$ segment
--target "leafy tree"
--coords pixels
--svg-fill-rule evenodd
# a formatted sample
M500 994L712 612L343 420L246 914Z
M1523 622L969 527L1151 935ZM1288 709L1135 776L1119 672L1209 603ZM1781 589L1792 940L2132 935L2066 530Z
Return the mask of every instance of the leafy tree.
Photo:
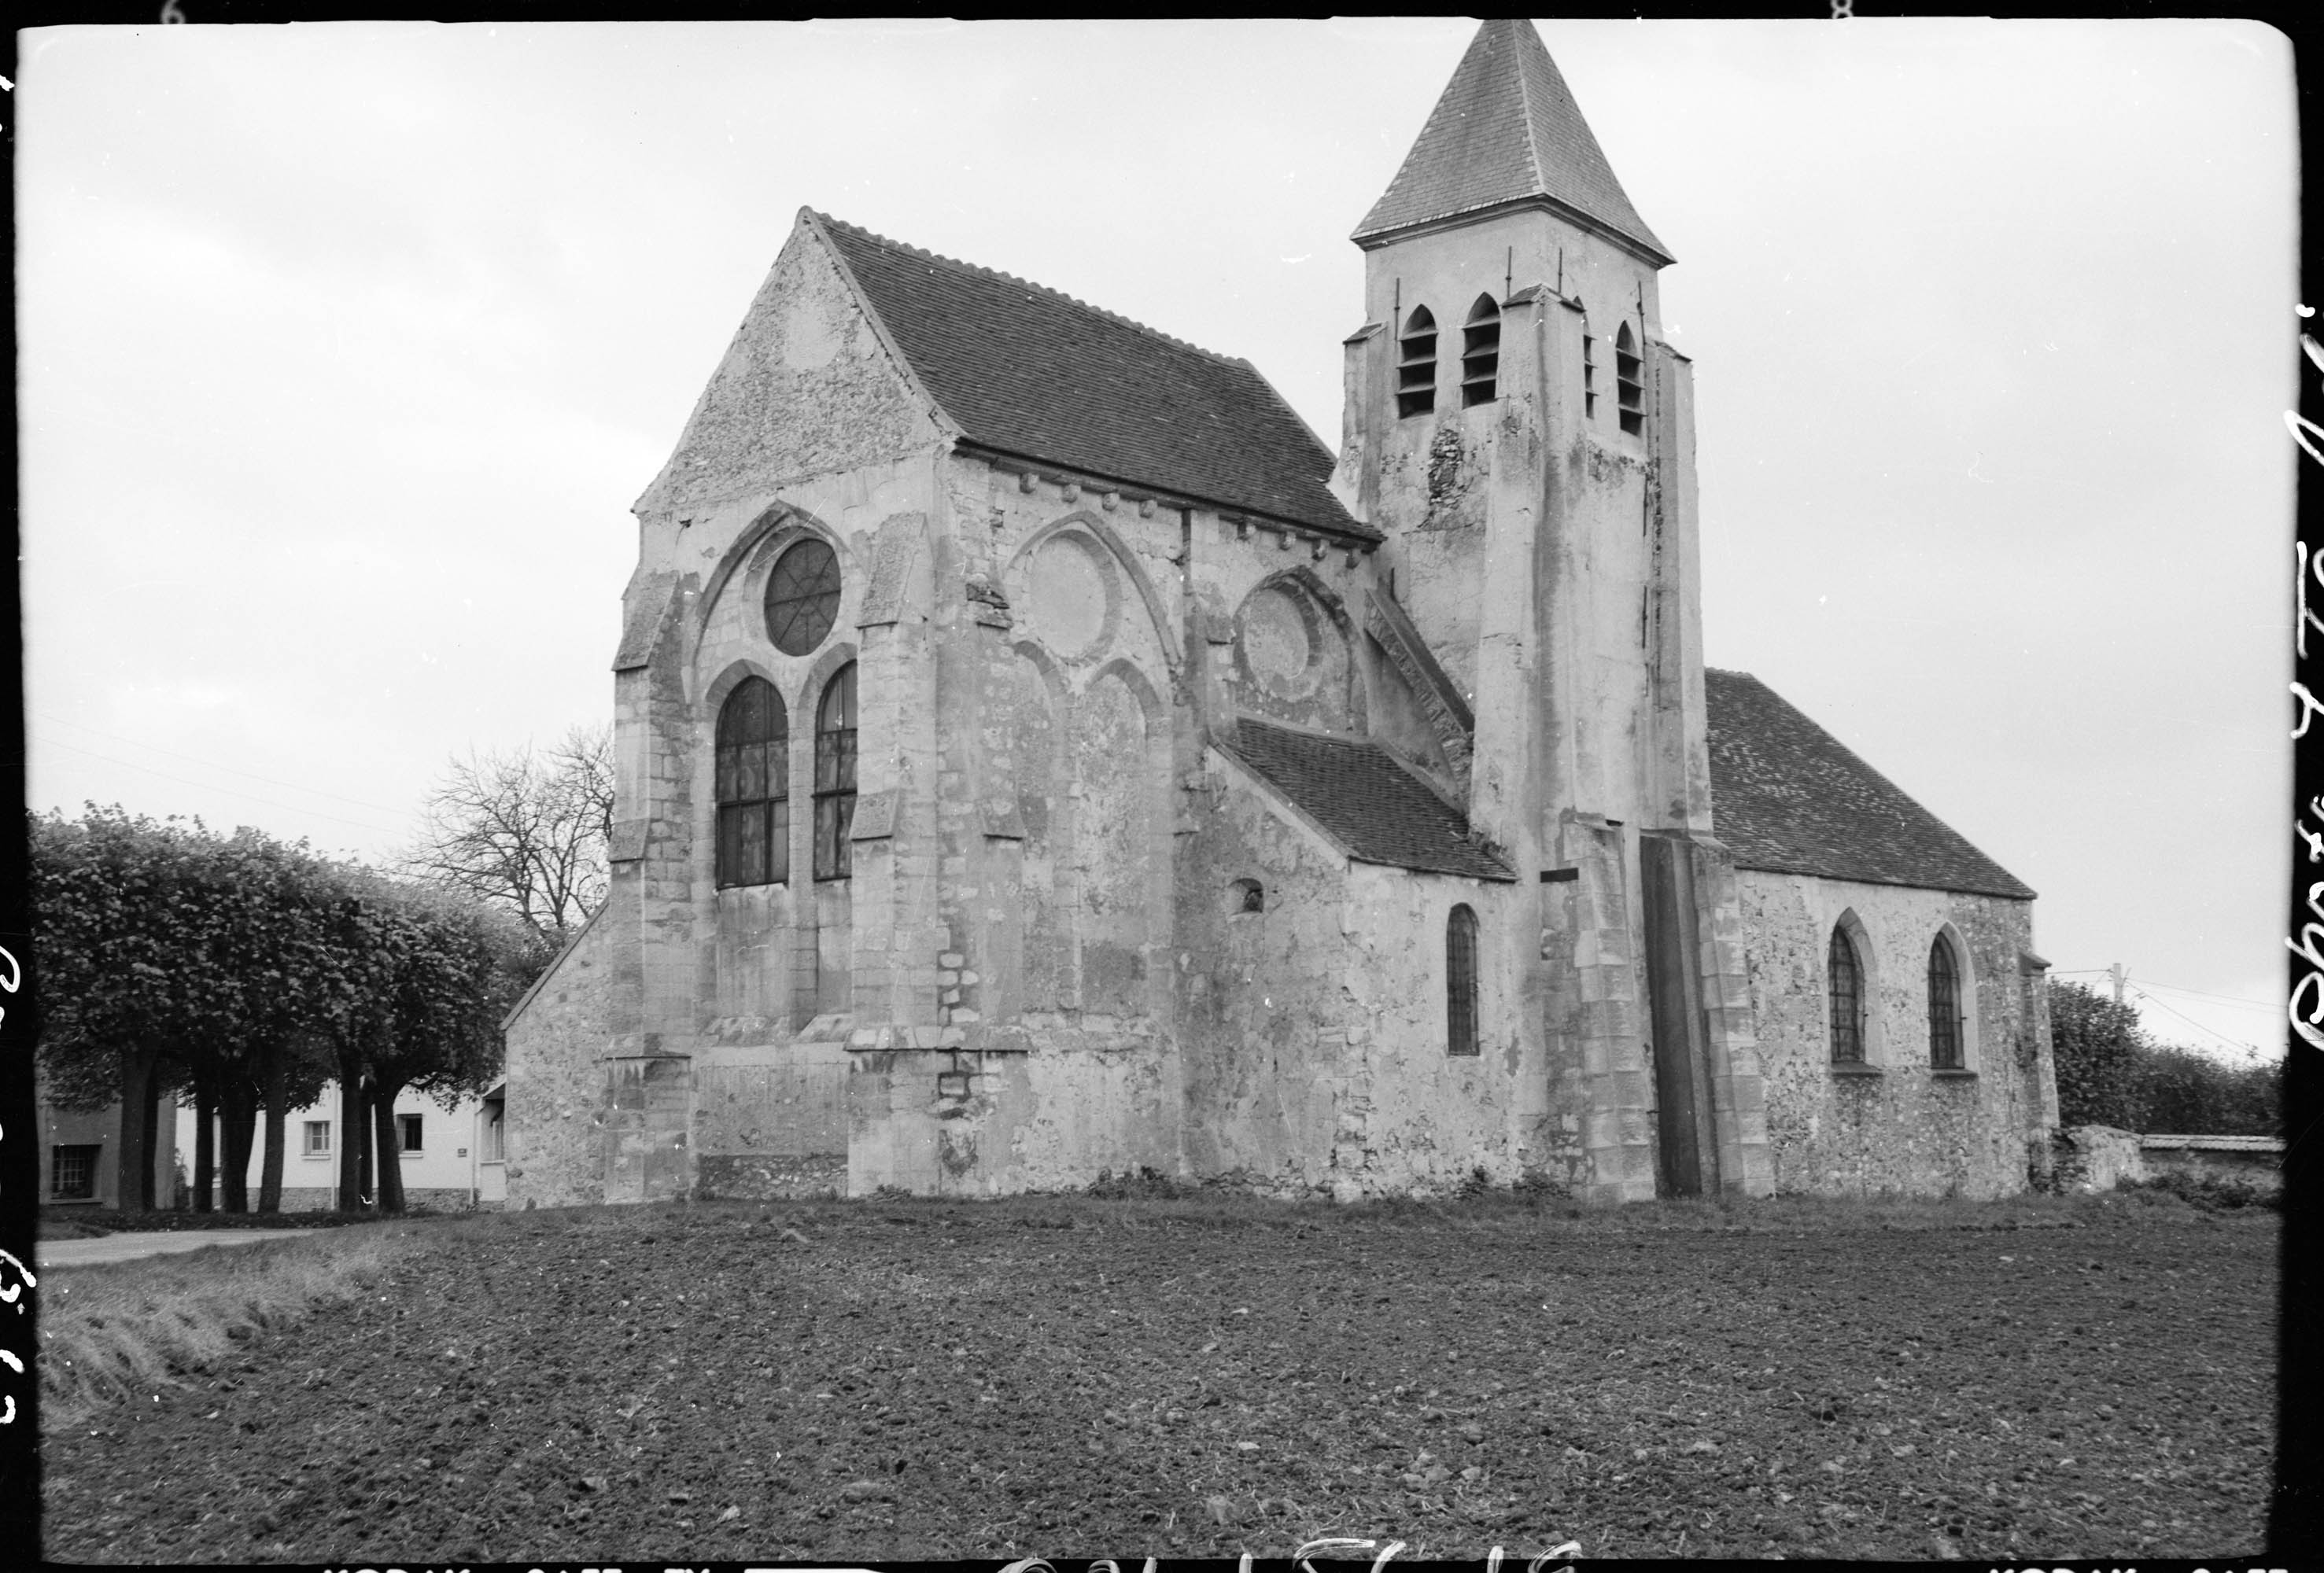
M2139 1081L2144 1061L2153 1046L2133 1007L2116 1002L2082 985L2052 978L2049 985L2053 1056L2061 1125L2101 1124L2136 1131L2142 1118Z
M595 911L605 894L614 796L611 727L576 728L556 747L539 753L530 746L454 759L423 810L423 832L400 862L407 875L459 890L512 913L536 933L563 944Z

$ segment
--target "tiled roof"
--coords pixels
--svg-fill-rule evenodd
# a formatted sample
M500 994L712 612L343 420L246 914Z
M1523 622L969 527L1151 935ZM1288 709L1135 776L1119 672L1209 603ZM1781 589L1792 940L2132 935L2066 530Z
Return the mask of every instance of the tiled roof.
M1516 878L1507 863L1472 841L1465 819L1378 745L1358 740L1318 735L1241 718L1227 750L1283 793L1360 861L1503 881Z
M1807 717L1748 674L1705 669L1714 833L1742 868L2028 899L2035 895Z
M911 248L817 214L813 216L914 373L970 443L987 448L1356 538L1377 541L1379 533L1352 518L1327 488L1335 457L1250 363L1213 354L1036 284Z
M1359 241L1402 228L1526 198L1546 198L1612 230L1665 264L1674 260L1633 207L1536 31L1528 20L1498 19L1484 22L1393 180L1354 234Z

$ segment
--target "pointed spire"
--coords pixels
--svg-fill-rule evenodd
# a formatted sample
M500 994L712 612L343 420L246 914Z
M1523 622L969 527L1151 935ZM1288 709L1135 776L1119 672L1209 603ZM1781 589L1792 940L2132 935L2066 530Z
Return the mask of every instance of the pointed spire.
M1634 209L1538 34L1528 20L1496 19L1484 22L1388 190L1371 209L1353 236L1360 244L1395 231L1507 204L1543 199L1628 244L1660 265L1674 260Z

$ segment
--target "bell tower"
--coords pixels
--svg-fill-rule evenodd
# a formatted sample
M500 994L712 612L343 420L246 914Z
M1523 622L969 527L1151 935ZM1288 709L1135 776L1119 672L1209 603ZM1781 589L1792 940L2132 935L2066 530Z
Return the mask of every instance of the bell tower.
M1732 931L1731 871L1712 832L1701 641L1691 367L1664 339L1656 277L1674 259L1632 204L1530 22L1484 22L1388 188L1352 235L1366 256L1365 325L1346 342L1344 445L1333 484L1351 511L1383 532L1384 589L1470 703L1475 724L1464 804L1471 823L1540 875L1543 967L1534 989L1554 1052L1582 1074L1600 1189L1607 1196L1766 1189L1767 1168L1756 1057Z

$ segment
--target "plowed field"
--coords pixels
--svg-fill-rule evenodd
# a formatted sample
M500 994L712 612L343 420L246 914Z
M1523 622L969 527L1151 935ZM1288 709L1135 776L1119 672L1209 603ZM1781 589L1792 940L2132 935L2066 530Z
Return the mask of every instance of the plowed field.
M1920 1210L1904 1222L1779 1204L1567 1216L1505 1205L1334 1210L1199 1202L909 1202L531 1212L424 1226L430 1241L370 1299L250 1344L241 1360L47 1439L44 1542L52 1559L125 1562L776 1559L1282 1555L1315 1536L1406 1541L1405 1557L1529 1556L1571 1541L1586 1555L1991 1559L2248 1555L2260 1548L2273 1445L2276 1219L2123 1200Z

